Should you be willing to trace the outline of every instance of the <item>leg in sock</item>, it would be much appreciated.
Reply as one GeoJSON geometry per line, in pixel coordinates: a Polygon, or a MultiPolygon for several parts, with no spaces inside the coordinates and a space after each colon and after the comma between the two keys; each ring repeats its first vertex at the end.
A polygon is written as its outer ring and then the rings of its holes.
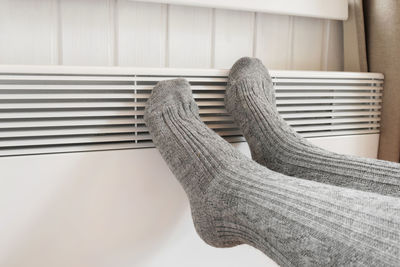
{"type": "Polygon", "coordinates": [[[259,249],[272,258],[282,266],[394,266],[400,264],[400,199],[315,182],[287,176],[271,171],[246,157],[202,123],[198,114],[198,108],[191,95],[189,84],[184,80],[170,80],[161,82],[154,88],[145,110],[145,120],[156,146],[187,194],[190,202],[195,228],[203,240],[209,244],[218,247],[229,247],[241,244],[247,244],[259,249]]]}
{"type": "Polygon", "coordinates": [[[274,171],[288,175],[344,187],[394,196],[400,196],[400,164],[384,161],[337,154],[317,147],[296,133],[278,114],[275,103],[275,94],[271,79],[267,70],[259,60],[254,58],[242,58],[235,63],[230,72],[225,99],[226,109],[233,115],[234,119],[242,131],[249,145],[254,160],[274,171]]]}

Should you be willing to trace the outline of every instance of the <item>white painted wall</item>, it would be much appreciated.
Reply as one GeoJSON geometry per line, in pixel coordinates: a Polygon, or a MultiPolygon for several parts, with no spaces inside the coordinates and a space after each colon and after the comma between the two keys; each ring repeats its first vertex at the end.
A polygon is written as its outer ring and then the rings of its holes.
{"type": "MultiPolygon", "coordinates": [[[[0,266],[15,267],[70,267],[122,267],[127,266],[162,267],[203,267],[276,266],[273,262],[255,249],[243,246],[230,249],[214,249],[204,244],[197,236],[192,225],[186,198],[182,190],[155,149],[132,150],[0,158],[0,266]]],[[[240,56],[258,56],[270,69],[343,70],[342,23],[337,21],[234,11],[140,3],[123,0],[0,0],[0,64],[100,65],[121,66],[228,68],[240,56]]],[[[356,145],[349,153],[361,153],[356,145]]],[[[239,149],[249,153],[244,142],[239,149]]],[[[364,150],[363,154],[373,156],[373,152],[364,150]]]]}
{"type": "Polygon", "coordinates": [[[253,56],[261,58],[270,69],[339,70],[343,70],[343,54],[342,21],[275,15],[260,13],[222,10],[218,9],[175,6],[118,0],[0,0],[0,64],[106,65],[165,67],[229,68],[236,59],[243,56],[253,56]]]}

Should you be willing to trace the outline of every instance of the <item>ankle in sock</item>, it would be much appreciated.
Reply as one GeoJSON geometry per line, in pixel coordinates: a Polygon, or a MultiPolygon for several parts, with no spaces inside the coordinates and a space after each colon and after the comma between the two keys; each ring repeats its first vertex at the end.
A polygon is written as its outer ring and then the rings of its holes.
{"type": "Polygon", "coordinates": [[[197,106],[192,97],[189,85],[186,81],[181,79],[160,82],[154,89],[148,101],[145,113],[145,120],[156,146],[174,174],[183,187],[189,199],[195,228],[202,239],[209,244],[218,247],[229,247],[240,244],[248,244],[262,251],[282,266],[314,266],[351,265],[392,266],[400,264],[400,205],[398,199],[314,182],[282,175],[269,170],[246,157],[211,130],[200,120],[197,106]]]}
{"type": "Polygon", "coordinates": [[[384,161],[337,154],[317,147],[296,133],[281,117],[276,109],[274,88],[268,72],[260,60],[253,58],[242,58],[235,63],[230,71],[225,99],[226,107],[242,131],[249,145],[253,159],[259,163],[275,171],[288,175],[344,187],[394,196],[400,196],[400,164],[384,161]]]}

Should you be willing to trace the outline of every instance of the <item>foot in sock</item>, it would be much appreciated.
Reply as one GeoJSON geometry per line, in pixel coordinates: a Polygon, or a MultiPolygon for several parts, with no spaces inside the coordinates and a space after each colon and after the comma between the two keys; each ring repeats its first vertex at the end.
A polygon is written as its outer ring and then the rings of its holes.
{"type": "Polygon", "coordinates": [[[351,265],[370,266],[394,266],[400,264],[400,199],[315,182],[283,175],[274,172],[256,163],[239,152],[205,125],[199,118],[197,106],[192,97],[189,85],[184,79],[159,82],[148,101],[145,113],[145,120],[156,146],[174,174],[183,187],[190,201],[192,215],[197,232],[205,242],[216,247],[229,247],[241,244],[248,244],[264,252],[282,266],[347,266],[351,265]]]}
{"type": "Polygon", "coordinates": [[[394,196],[400,196],[400,164],[384,161],[344,155],[330,152],[313,145],[294,131],[279,115],[275,103],[275,94],[271,79],[267,70],[259,60],[254,58],[242,58],[236,62],[230,71],[225,99],[225,105],[242,131],[249,145],[253,159],[262,165],[274,171],[288,175],[344,187],[394,196]]]}

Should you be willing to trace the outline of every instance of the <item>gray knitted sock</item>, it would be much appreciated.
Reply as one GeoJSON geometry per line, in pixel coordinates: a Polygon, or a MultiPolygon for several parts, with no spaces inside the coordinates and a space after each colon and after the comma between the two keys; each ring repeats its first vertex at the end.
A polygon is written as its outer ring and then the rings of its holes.
{"type": "Polygon", "coordinates": [[[312,144],[295,132],[279,115],[276,108],[274,90],[268,71],[258,59],[250,58],[242,58],[235,63],[230,72],[225,99],[226,108],[233,115],[234,119],[242,131],[249,145],[254,160],[274,171],[288,175],[339,186],[394,196],[400,196],[400,164],[384,161],[343,155],[327,151],[312,144]]]}
{"type": "Polygon", "coordinates": [[[283,266],[400,266],[400,199],[360,191],[333,186],[287,176],[271,171],[246,157],[202,123],[198,114],[198,108],[192,97],[189,85],[184,79],[159,82],[148,101],[145,113],[145,120],[156,146],[187,194],[190,202],[195,228],[204,241],[215,247],[228,247],[240,244],[247,244],[259,249],[283,266]]]}

